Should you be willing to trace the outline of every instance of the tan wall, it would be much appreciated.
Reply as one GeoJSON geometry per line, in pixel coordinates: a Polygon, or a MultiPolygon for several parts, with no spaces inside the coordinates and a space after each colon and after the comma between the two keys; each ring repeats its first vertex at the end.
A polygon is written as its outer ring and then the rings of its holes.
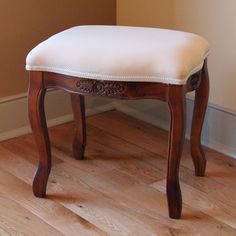
{"type": "Polygon", "coordinates": [[[174,17],[172,13],[173,7],[173,0],[117,0],[117,23],[121,25],[130,25],[141,26],[164,27],[173,27],[174,17]]]}
{"type": "Polygon", "coordinates": [[[218,106],[235,111],[236,111],[236,51],[235,47],[236,37],[236,13],[235,15],[236,4],[235,0],[178,0],[118,0],[117,11],[117,24],[150,26],[165,27],[188,31],[194,32],[203,35],[210,41],[211,47],[211,54],[209,58],[209,66],[211,85],[210,101],[218,106]]]}
{"type": "Polygon", "coordinates": [[[206,37],[210,41],[211,47],[211,54],[209,58],[209,65],[211,84],[211,101],[220,106],[236,111],[236,51],[235,45],[236,39],[236,1],[234,0],[190,0],[176,0],[175,9],[175,27],[178,29],[196,32],[206,37]]]}
{"type": "Polygon", "coordinates": [[[68,27],[80,24],[116,24],[116,0],[1,0],[0,5],[0,64],[1,68],[0,79],[0,98],[3,97],[25,92],[27,88],[27,74],[24,69],[25,63],[25,58],[29,50],[38,43],[51,35],[68,27]]]}

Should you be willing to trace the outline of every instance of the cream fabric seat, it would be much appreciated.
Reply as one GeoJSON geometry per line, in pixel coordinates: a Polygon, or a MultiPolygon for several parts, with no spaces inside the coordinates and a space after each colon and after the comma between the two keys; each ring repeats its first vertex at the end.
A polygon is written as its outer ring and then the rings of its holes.
{"type": "Polygon", "coordinates": [[[122,26],[77,26],[57,34],[51,37],[34,48],[28,55],[26,61],[26,69],[32,71],[44,71],[91,79],[120,81],[159,82],[167,84],[185,84],[189,76],[202,69],[204,59],[208,56],[209,46],[207,40],[195,34],[170,30],[154,28],[128,27],[122,26]]]}

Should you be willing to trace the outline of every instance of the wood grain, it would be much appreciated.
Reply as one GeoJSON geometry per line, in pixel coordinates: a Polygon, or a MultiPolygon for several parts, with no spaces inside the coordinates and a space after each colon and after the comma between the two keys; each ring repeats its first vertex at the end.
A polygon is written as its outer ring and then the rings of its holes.
{"type": "Polygon", "coordinates": [[[72,154],[71,145],[73,138],[72,132],[74,128],[73,123],[55,127],[49,130],[52,146],[52,168],[48,184],[48,198],[40,199],[34,197],[31,190],[32,179],[35,169],[37,153],[33,137],[29,135],[13,139],[0,144],[0,212],[0,235],[32,235],[32,229],[35,235],[163,235],[236,235],[235,219],[236,213],[235,189],[236,175],[236,161],[214,151],[207,149],[208,166],[205,179],[194,176],[194,171],[189,150],[184,148],[183,158],[180,167],[180,181],[183,193],[183,218],[179,221],[170,219],[167,215],[167,206],[165,192],[165,179],[167,164],[166,153],[168,138],[168,133],[153,126],[120,113],[113,111],[88,118],[87,141],[87,148],[85,152],[85,160],[81,161],[75,160],[72,154]],[[115,125],[119,125],[119,131],[115,132],[109,131],[116,129],[115,125]],[[153,148],[150,143],[157,143],[153,148]],[[137,138],[142,134],[142,139],[137,138]]]}

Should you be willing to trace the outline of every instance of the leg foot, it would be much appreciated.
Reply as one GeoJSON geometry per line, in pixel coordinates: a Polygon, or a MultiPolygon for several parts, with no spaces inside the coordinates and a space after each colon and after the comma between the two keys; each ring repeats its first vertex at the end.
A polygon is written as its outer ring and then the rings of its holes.
{"type": "Polygon", "coordinates": [[[29,118],[31,126],[35,139],[39,152],[39,161],[37,170],[34,178],[33,185],[33,192],[36,197],[44,197],[46,194],[46,190],[48,178],[51,168],[51,157],[50,144],[48,134],[44,109],[44,98],[46,89],[44,88],[43,81],[42,72],[30,72],[30,82],[28,96],[28,106],[29,118]]]}
{"type": "Polygon", "coordinates": [[[205,174],[206,164],[206,160],[204,152],[201,145],[201,133],[207,106],[209,94],[209,78],[207,68],[207,61],[205,61],[201,77],[201,82],[199,86],[196,90],[195,96],[195,100],[193,116],[191,134],[191,153],[195,169],[195,175],[198,176],[204,176],[205,174]]]}

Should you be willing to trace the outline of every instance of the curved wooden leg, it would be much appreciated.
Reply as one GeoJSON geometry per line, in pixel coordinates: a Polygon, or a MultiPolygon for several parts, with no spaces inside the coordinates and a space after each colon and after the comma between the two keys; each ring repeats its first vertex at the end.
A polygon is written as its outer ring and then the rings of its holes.
{"type": "Polygon", "coordinates": [[[169,141],[168,160],[167,183],[167,194],[169,210],[169,215],[171,218],[178,219],[181,217],[182,205],[182,199],[180,187],[179,182],[179,170],[180,160],[182,153],[185,135],[185,111],[186,107],[185,98],[185,94],[183,86],[171,85],[169,89],[169,94],[168,103],[170,111],[171,123],[170,128],[169,141]]]}
{"type": "Polygon", "coordinates": [[[207,67],[207,61],[205,61],[202,73],[200,85],[196,90],[195,95],[195,100],[193,118],[192,122],[191,139],[191,153],[194,164],[195,170],[195,175],[198,176],[203,176],[205,175],[206,163],[206,159],[201,144],[201,133],[208,101],[209,93],[209,79],[207,67]]]}
{"type": "Polygon", "coordinates": [[[74,116],[75,124],[75,133],[72,147],[73,151],[73,154],[76,159],[80,159],[80,160],[84,159],[84,154],[86,143],[86,130],[85,113],[84,96],[76,94],[71,94],[71,99],[73,112],[74,116]]]}
{"type": "Polygon", "coordinates": [[[46,194],[46,189],[48,178],[51,168],[51,157],[50,144],[48,134],[44,109],[44,98],[46,90],[44,87],[42,73],[40,72],[30,72],[30,82],[28,94],[28,106],[29,118],[31,126],[35,139],[39,152],[39,161],[38,166],[33,182],[33,192],[36,197],[44,197],[46,194]]]}

